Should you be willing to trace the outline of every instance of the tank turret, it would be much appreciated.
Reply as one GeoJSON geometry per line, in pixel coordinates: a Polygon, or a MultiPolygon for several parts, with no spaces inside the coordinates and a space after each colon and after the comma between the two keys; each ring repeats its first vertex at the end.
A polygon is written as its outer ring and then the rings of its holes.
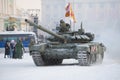
{"type": "Polygon", "coordinates": [[[30,24],[34,26],[35,27],[36,27],[41,30],[55,37],[49,37],[47,40],[54,42],[57,42],[55,41],[64,43],[68,42],[66,43],[86,43],[92,41],[94,38],[94,34],[90,33],[85,33],[85,32],[82,26],[82,22],[81,25],[80,29],[77,30],[79,31],[70,31],[70,26],[67,22],[66,24],[63,20],[60,20],[60,26],[55,29],[59,31],[56,33],[55,33],[51,31],[46,29],[40,25],[38,25],[34,23],[33,22],[26,19],[25,21],[30,24]]]}

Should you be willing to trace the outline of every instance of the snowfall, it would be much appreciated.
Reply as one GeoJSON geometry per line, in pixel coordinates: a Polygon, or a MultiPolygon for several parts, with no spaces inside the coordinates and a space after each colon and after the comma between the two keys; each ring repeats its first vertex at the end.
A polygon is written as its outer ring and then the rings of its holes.
{"type": "Polygon", "coordinates": [[[89,66],[79,66],[77,60],[71,59],[65,59],[61,65],[49,66],[43,66],[39,67],[35,66],[34,61],[33,63],[32,57],[28,54],[30,53],[25,53],[23,57],[23,59],[15,59],[3,58],[4,54],[5,53],[0,53],[0,80],[120,80],[120,47],[119,43],[120,37],[118,33],[119,33],[119,30],[114,29],[108,30],[101,32],[103,33],[97,34],[95,41],[100,41],[105,45],[107,49],[105,53],[104,59],[102,64],[97,64],[89,66]]]}

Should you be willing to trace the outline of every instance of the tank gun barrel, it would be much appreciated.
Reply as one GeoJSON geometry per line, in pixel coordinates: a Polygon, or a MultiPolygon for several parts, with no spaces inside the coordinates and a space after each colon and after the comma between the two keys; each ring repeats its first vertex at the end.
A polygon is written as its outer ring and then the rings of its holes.
{"type": "Polygon", "coordinates": [[[63,37],[54,33],[53,32],[46,29],[40,25],[38,25],[31,21],[27,19],[25,19],[25,23],[26,22],[34,26],[35,27],[36,27],[41,30],[43,31],[56,37],[63,40],[64,42],[68,41],[63,37]]]}

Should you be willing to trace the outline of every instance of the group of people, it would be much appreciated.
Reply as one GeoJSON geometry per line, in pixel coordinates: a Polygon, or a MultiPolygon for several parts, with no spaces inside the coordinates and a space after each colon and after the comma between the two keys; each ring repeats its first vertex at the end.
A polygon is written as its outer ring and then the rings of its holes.
{"type": "Polygon", "coordinates": [[[22,59],[23,53],[23,49],[25,51],[24,47],[21,40],[17,40],[17,42],[14,40],[10,40],[12,41],[6,41],[5,46],[5,53],[4,58],[9,57],[7,58],[11,58],[18,59],[16,58],[21,59],[22,59]]]}

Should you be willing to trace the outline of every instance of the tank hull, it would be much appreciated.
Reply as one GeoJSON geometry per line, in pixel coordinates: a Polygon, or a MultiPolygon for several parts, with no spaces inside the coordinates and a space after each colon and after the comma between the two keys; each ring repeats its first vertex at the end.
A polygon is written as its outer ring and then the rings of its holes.
{"type": "MultiPolygon", "coordinates": [[[[45,63],[44,65],[49,65],[47,64],[46,63],[46,61],[50,61],[51,59],[63,60],[64,59],[77,59],[80,65],[90,65],[96,63],[101,63],[101,60],[103,60],[104,53],[105,49],[105,46],[103,44],[95,42],[92,42],[88,43],[73,43],[59,44],[55,44],[41,43],[41,45],[35,45],[31,47],[33,48],[29,51],[31,52],[30,54],[35,57],[33,57],[34,62],[36,62],[36,58],[38,61],[39,59],[38,60],[34,55],[35,55],[41,56],[40,60],[42,58],[44,63],[45,63]],[[98,58],[99,57],[101,58],[99,61],[98,58]],[[88,60],[89,58],[89,62],[88,60]]],[[[35,63],[37,66],[37,64],[41,64],[39,63],[35,63]]],[[[52,62],[49,62],[49,63],[50,64],[52,62]]]]}

